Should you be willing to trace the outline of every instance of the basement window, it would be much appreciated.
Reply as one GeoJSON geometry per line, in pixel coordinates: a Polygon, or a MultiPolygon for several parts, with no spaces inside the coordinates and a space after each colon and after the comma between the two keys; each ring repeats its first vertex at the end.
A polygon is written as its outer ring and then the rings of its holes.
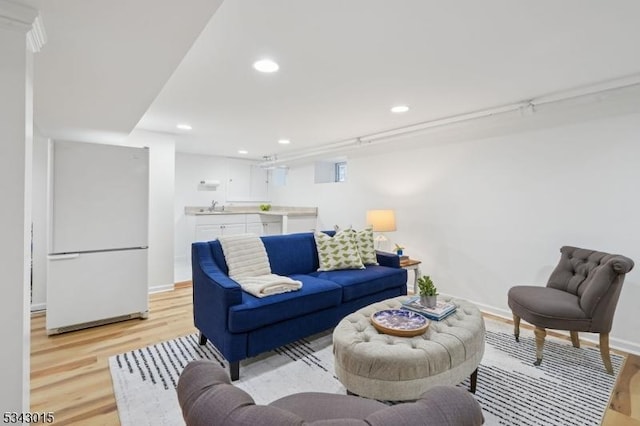
{"type": "Polygon", "coordinates": [[[335,182],[345,182],[346,180],[347,165],[346,161],[342,161],[344,162],[339,162],[335,163],[334,167],[335,169],[335,182]]]}
{"type": "Polygon", "coordinates": [[[347,163],[346,158],[342,157],[326,160],[316,161],[315,164],[314,183],[327,183],[346,182],[347,178],[347,163]]]}

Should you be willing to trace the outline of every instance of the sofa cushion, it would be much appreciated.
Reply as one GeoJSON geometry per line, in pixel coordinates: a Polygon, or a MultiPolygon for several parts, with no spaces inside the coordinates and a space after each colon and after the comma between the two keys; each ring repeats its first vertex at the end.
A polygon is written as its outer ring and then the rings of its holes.
{"type": "Polygon", "coordinates": [[[324,309],[337,306],[341,303],[343,292],[341,286],[333,282],[303,274],[294,274],[289,277],[303,282],[303,286],[299,291],[275,295],[265,298],[258,298],[243,292],[241,304],[229,307],[228,328],[231,333],[239,333],[251,331],[262,327],[324,309]]]}
{"type": "Polygon", "coordinates": [[[318,278],[331,281],[337,283],[342,287],[343,295],[343,303],[352,300],[406,284],[407,271],[399,268],[392,268],[374,265],[370,265],[363,270],[320,271],[310,274],[318,278]]]}
{"type": "Polygon", "coordinates": [[[588,331],[592,321],[581,308],[579,297],[566,291],[551,288],[536,286],[515,286],[508,291],[508,303],[514,314],[528,322],[545,328],[554,329],[588,331]]]}
{"type": "Polygon", "coordinates": [[[302,418],[307,422],[311,422],[320,420],[341,419],[362,419],[377,411],[386,409],[388,407],[384,403],[374,400],[351,395],[335,394],[315,392],[304,392],[286,396],[270,403],[269,405],[293,413],[302,418]]]}
{"type": "Polygon", "coordinates": [[[261,237],[269,258],[272,273],[280,275],[289,276],[293,274],[305,274],[317,270],[319,263],[313,232],[296,234],[267,236],[261,237]]]}
{"type": "Polygon", "coordinates": [[[320,266],[317,271],[327,271],[347,269],[363,269],[364,266],[360,257],[354,236],[354,232],[350,229],[342,231],[339,231],[332,237],[322,232],[318,232],[314,233],[320,266]]]}

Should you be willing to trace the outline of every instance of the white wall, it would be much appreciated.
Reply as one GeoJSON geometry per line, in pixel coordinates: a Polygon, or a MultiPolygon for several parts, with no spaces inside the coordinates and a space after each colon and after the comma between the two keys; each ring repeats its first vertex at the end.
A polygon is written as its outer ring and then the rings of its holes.
{"type": "Polygon", "coordinates": [[[130,134],[125,143],[127,146],[149,147],[149,163],[150,167],[149,186],[149,268],[148,272],[149,290],[154,291],[173,289],[174,281],[174,267],[173,263],[174,243],[174,207],[175,177],[174,169],[175,159],[175,141],[172,136],[146,131],[135,130],[130,134]]]}
{"type": "MultiPolygon", "coordinates": [[[[364,226],[366,209],[391,208],[396,210],[398,232],[389,233],[390,240],[406,246],[405,253],[423,261],[422,273],[432,276],[441,292],[466,298],[491,311],[510,317],[506,294],[511,286],[519,284],[544,284],[559,258],[561,245],[570,245],[623,254],[640,263],[640,199],[636,196],[640,177],[640,113],[582,121],[571,118],[572,123],[516,132],[493,137],[457,139],[442,143],[437,136],[418,135],[383,145],[386,152],[365,156],[362,151],[348,160],[348,183],[313,184],[313,163],[290,168],[286,187],[271,187],[273,203],[279,204],[318,205],[320,227],[331,228],[334,224],[364,226]]],[[[640,295],[640,265],[626,277],[611,336],[611,345],[640,353],[639,319],[637,305],[640,295]]]]}
{"type": "Polygon", "coordinates": [[[32,186],[33,212],[32,216],[33,228],[33,247],[32,280],[31,310],[35,311],[44,309],[46,305],[46,271],[47,241],[47,192],[48,178],[47,174],[48,154],[48,140],[35,128],[33,148],[33,165],[32,186]]]}
{"type": "Polygon", "coordinates": [[[32,87],[33,65],[33,54],[27,51],[26,35],[27,29],[26,21],[35,17],[37,13],[20,5],[0,1],[3,14],[0,25],[0,197],[2,204],[0,211],[0,234],[2,241],[0,248],[0,270],[2,274],[2,297],[0,301],[0,340],[2,347],[0,354],[0,407],[2,412],[24,412],[29,410],[30,336],[29,297],[31,222],[31,187],[33,128],[33,94],[32,87]]]}

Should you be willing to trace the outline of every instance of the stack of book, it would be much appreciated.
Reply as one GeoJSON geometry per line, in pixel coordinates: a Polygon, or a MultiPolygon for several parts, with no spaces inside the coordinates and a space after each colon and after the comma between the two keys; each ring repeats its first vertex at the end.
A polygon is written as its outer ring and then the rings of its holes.
{"type": "Polygon", "coordinates": [[[416,296],[408,299],[401,304],[403,308],[419,313],[432,320],[439,321],[447,317],[456,311],[456,305],[450,302],[438,301],[436,307],[430,308],[423,306],[420,302],[420,296],[416,296]]]}

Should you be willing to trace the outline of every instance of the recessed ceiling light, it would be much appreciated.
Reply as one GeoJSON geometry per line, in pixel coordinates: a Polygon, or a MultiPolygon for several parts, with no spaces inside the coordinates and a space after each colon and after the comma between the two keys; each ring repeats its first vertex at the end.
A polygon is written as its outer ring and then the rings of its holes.
{"type": "Polygon", "coordinates": [[[286,139],[282,139],[278,140],[278,143],[281,144],[285,145],[290,143],[290,140],[286,139]]]}
{"type": "Polygon", "coordinates": [[[239,149],[241,150],[238,150],[238,154],[240,154],[244,155],[248,154],[248,151],[243,149],[239,149]]]}
{"type": "Polygon", "coordinates": [[[275,62],[269,59],[263,59],[255,62],[254,61],[253,67],[258,71],[266,73],[270,73],[275,72],[279,70],[279,65],[275,62]]]}
{"type": "Polygon", "coordinates": [[[181,124],[177,124],[176,127],[181,130],[192,130],[192,126],[188,124],[184,123],[179,123],[181,124]]]}
{"type": "Polygon", "coordinates": [[[408,111],[409,109],[409,107],[405,105],[399,105],[391,108],[391,112],[396,113],[403,113],[408,111]]]}

